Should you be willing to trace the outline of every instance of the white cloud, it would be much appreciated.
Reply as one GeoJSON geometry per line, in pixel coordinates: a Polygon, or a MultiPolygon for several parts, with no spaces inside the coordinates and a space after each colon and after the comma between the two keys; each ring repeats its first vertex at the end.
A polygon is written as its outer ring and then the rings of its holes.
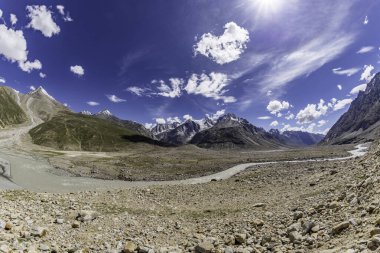
{"type": "Polygon", "coordinates": [[[126,102],[126,100],[124,99],[122,99],[118,97],[115,95],[106,95],[106,96],[111,102],[116,103],[126,102]]]}
{"type": "Polygon", "coordinates": [[[163,118],[156,118],[155,120],[157,124],[165,124],[166,122],[167,121],[163,118]]]}
{"type": "Polygon", "coordinates": [[[224,109],[220,110],[219,110],[215,113],[210,116],[211,115],[205,115],[208,117],[213,120],[217,120],[226,113],[226,110],[224,109]]]}
{"type": "Polygon", "coordinates": [[[341,90],[343,89],[342,85],[338,84],[337,87],[340,91],[341,90]]]}
{"type": "Polygon", "coordinates": [[[191,115],[187,114],[182,117],[186,120],[192,120],[193,118],[191,115]]]}
{"type": "Polygon", "coordinates": [[[336,68],[332,70],[334,74],[341,75],[345,75],[349,77],[359,72],[360,70],[360,68],[354,68],[344,69],[340,68],[336,68]]]}
{"type": "Polygon", "coordinates": [[[155,124],[149,123],[145,123],[144,126],[146,129],[150,130],[154,125],[155,124]]]}
{"type": "Polygon", "coordinates": [[[46,37],[51,37],[56,34],[59,34],[60,30],[60,28],[54,21],[52,16],[52,12],[44,5],[34,5],[32,6],[27,6],[26,8],[28,12],[28,16],[30,20],[30,22],[27,26],[28,28],[32,28],[35,30],[41,31],[42,34],[46,37]]]}
{"type": "Polygon", "coordinates": [[[343,109],[348,105],[352,103],[353,100],[351,99],[345,99],[341,100],[337,101],[338,102],[334,105],[333,110],[336,111],[343,109]]]}
{"type": "Polygon", "coordinates": [[[231,103],[236,102],[235,98],[231,96],[223,96],[228,90],[224,89],[229,85],[229,81],[226,74],[212,72],[208,75],[204,74],[199,75],[193,74],[189,80],[185,88],[188,94],[201,95],[208,98],[212,98],[215,100],[222,100],[226,103],[231,103]]]}
{"type": "Polygon", "coordinates": [[[374,66],[370,65],[365,65],[363,68],[363,74],[362,72],[361,76],[360,80],[362,81],[365,81],[370,82],[372,78],[373,78],[375,74],[372,74],[373,69],[374,71],[374,66]]]}
{"type": "Polygon", "coordinates": [[[10,21],[12,25],[15,25],[16,24],[18,20],[16,15],[14,14],[10,14],[10,21]]]}
{"type": "Polygon", "coordinates": [[[256,119],[263,120],[269,120],[273,117],[269,116],[261,116],[256,119]]]}
{"type": "Polygon", "coordinates": [[[46,74],[41,72],[40,71],[39,75],[41,78],[45,78],[46,76],[46,74]]]}
{"type": "Polygon", "coordinates": [[[27,61],[23,62],[19,62],[19,67],[24,71],[29,73],[33,70],[38,70],[42,69],[42,65],[40,61],[38,60],[34,60],[33,62],[27,61]]]}
{"type": "Polygon", "coordinates": [[[361,91],[365,91],[367,87],[367,84],[362,84],[360,85],[359,85],[353,88],[350,92],[351,95],[353,95],[357,94],[361,91]]]}
{"type": "Polygon", "coordinates": [[[278,121],[275,121],[271,122],[270,126],[272,127],[276,127],[280,124],[279,123],[278,121]]]}
{"type": "Polygon", "coordinates": [[[141,88],[136,86],[132,86],[130,87],[129,87],[125,90],[127,91],[141,97],[141,96],[145,95],[145,93],[149,90],[145,88],[141,88]]]}
{"type": "Polygon", "coordinates": [[[166,97],[173,98],[180,97],[182,93],[182,86],[184,82],[183,79],[175,78],[171,78],[170,80],[169,78],[170,85],[168,85],[162,80],[158,81],[160,85],[156,88],[160,91],[156,94],[158,95],[166,97]]]}
{"type": "Polygon", "coordinates": [[[220,36],[216,36],[210,33],[203,34],[201,38],[194,48],[195,54],[201,54],[213,60],[217,63],[222,65],[239,59],[241,54],[243,53],[246,48],[246,44],[249,40],[249,31],[239,26],[233,22],[228,22],[224,27],[224,33],[220,36]]]}
{"type": "Polygon", "coordinates": [[[4,24],[0,24],[0,55],[2,55],[8,60],[13,63],[13,62],[17,62],[20,68],[25,71],[29,72],[34,69],[39,69],[43,66],[39,60],[35,60],[32,62],[28,61],[27,54],[28,56],[27,46],[27,42],[21,30],[14,30],[10,28],[8,29],[4,24]]]}
{"type": "Polygon", "coordinates": [[[84,74],[84,69],[83,67],[79,65],[74,65],[76,66],[70,66],[70,71],[79,76],[83,76],[84,74]]]}
{"type": "Polygon", "coordinates": [[[296,116],[292,113],[288,114],[290,115],[285,116],[285,119],[290,120],[294,119],[295,117],[296,116]]]}
{"type": "Polygon", "coordinates": [[[365,16],[363,23],[365,25],[367,25],[369,23],[369,19],[368,16],[365,16]]]}
{"type": "Polygon", "coordinates": [[[1,77],[0,78],[0,83],[5,84],[3,83],[7,83],[6,82],[5,78],[1,77]]]}
{"type": "Polygon", "coordinates": [[[170,124],[177,123],[181,123],[181,119],[180,121],[179,117],[168,117],[166,120],[166,122],[170,124]]]}
{"type": "Polygon", "coordinates": [[[363,54],[368,53],[374,50],[376,48],[372,46],[365,46],[367,47],[363,47],[357,51],[357,54],[363,54]]]}
{"type": "Polygon", "coordinates": [[[314,128],[316,128],[316,124],[314,123],[312,123],[307,126],[295,127],[294,127],[288,124],[284,125],[282,129],[281,128],[281,132],[290,131],[296,131],[307,132],[312,133],[325,134],[326,130],[322,131],[319,131],[314,128]]]}
{"type": "Polygon", "coordinates": [[[71,22],[74,20],[71,17],[69,13],[68,12],[65,16],[65,7],[62,5],[57,5],[56,7],[59,12],[60,13],[62,17],[65,22],[71,22]]]}
{"type": "Polygon", "coordinates": [[[88,101],[87,104],[91,106],[97,106],[100,104],[98,102],[92,101],[88,101]]]}
{"type": "Polygon", "coordinates": [[[36,89],[35,86],[31,85],[30,87],[29,85],[29,89],[33,91],[36,89]]]}
{"type": "Polygon", "coordinates": [[[289,102],[285,101],[271,100],[273,101],[270,101],[267,107],[267,109],[270,113],[279,116],[277,117],[281,117],[282,116],[281,111],[289,109],[291,106],[289,102]]]}
{"type": "Polygon", "coordinates": [[[302,124],[306,124],[310,123],[319,118],[327,113],[329,106],[330,105],[326,105],[324,100],[322,98],[318,104],[308,104],[304,109],[300,110],[296,116],[297,122],[297,123],[302,124]]]}
{"type": "Polygon", "coordinates": [[[2,18],[3,14],[3,12],[0,8],[0,18],[2,18]]]}
{"type": "Polygon", "coordinates": [[[318,122],[318,127],[321,127],[327,124],[327,121],[325,120],[321,120],[319,121],[318,122]]]}

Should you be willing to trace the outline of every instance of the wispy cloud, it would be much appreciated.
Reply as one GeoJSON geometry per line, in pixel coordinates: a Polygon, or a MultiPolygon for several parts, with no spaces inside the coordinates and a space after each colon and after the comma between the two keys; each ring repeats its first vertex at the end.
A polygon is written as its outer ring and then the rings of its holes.
{"type": "Polygon", "coordinates": [[[360,48],[357,52],[357,54],[363,54],[368,53],[374,50],[376,48],[372,46],[367,46],[365,47],[360,48]]]}
{"type": "Polygon", "coordinates": [[[115,95],[106,95],[106,96],[111,102],[116,103],[126,102],[126,100],[124,99],[122,99],[118,97],[115,95]]]}
{"type": "Polygon", "coordinates": [[[339,68],[336,68],[332,69],[332,72],[337,75],[345,75],[349,77],[357,73],[362,69],[358,68],[353,68],[345,69],[339,68]]]}
{"type": "Polygon", "coordinates": [[[281,24],[285,30],[294,32],[288,37],[280,38],[278,43],[283,45],[280,49],[267,48],[268,52],[260,52],[260,55],[265,55],[264,59],[261,63],[262,68],[260,76],[263,78],[255,78],[248,85],[246,95],[242,99],[241,107],[247,108],[249,104],[254,101],[251,95],[253,91],[258,90],[265,95],[269,89],[275,93],[281,93],[284,87],[295,80],[309,75],[319,69],[327,63],[335,59],[339,56],[355,41],[357,34],[355,29],[350,29],[349,17],[351,13],[352,5],[357,1],[343,2],[334,2],[328,5],[323,2],[308,2],[304,1],[299,7],[293,15],[298,15],[286,24],[281,24]],[[314,22],[322,17],[325,21],[323,22],[314,22]],[[311,9],[315,10],[312,15],[306,10],[311,9]]]}

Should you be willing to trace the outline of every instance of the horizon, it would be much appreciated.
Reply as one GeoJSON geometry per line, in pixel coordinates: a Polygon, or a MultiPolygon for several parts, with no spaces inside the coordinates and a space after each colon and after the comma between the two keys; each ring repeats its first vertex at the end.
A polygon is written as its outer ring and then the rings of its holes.
{"type": "Polygon", "coordinates": [[[36,1],[26,4],[5,0],[1,5],[0,35],[14,39],[11,43],[0,42],[1,62],[0,83],[25,93],[39,86],[44,87],[52,96],[75,112],[86,111],[93,113],[106,109],[110,110],[115,116],[144,124],[151,124],[177,118],[182,121],[190,117],[197,119],[223,111],[233,113],[266,130],[273,128],[284,130],[291,129],[324,134],[349,107],[351,103],[379,69],[379,44],[376,32],[380,19],[376,14],[377,1],[353,1],[306,3],[296,0],[285,3],[281,1],[240,0],[233,3],[226,1],[195,1],[188,3],[179,3],[175,1],[158,1],[154,2],[138,1],[116,1],[111,3],[95,2],[88,11],[88,6],[82,2],[61,1],[53,5],[48,1],[36,1]],[[312,8],[314,13],[304,12],[312,8]]]}

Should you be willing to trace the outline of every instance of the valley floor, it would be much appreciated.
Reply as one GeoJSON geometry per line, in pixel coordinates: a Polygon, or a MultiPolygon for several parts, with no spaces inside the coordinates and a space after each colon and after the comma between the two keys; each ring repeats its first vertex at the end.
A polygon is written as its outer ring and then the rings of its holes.
{"type": "Polygon", "coordinates": [[[120,190],[100,191],[90,191],[71,194],[34,193],[26,191],[2,191],[0,197],[3,206],[0,210],[0,253],[12,249],[28,249],[30,253],[57,250],[57,252],[140,252],[144,253],[163,252],[182,252],[193,251],[202,253],[219,252],[370,252],[376,252],[380,244],[380,219],[380,193],[379,150],[374,150],[369,158],[359,158],[342,161],[266,164],[244,171],[227,180],[191,185],[150,186],[120,190]]]}

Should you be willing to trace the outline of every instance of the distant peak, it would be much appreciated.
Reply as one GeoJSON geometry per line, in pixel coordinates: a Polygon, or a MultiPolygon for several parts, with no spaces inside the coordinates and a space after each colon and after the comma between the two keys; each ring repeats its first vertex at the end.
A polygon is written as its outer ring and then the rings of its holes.
{"type": "Polygon", "coordinates": [[[112,114],[108,109],[104,109],[106,110],[103,110],[97,113],[97,115],[101,115],[112,116],[112,114]]]}
{"type": "Polygon", "coordinates": [[[81,110],[80,114],[86,115],[90,115],[88,116],[93,115],[92,113],[86,110],[82,111],[81,110]]]}

